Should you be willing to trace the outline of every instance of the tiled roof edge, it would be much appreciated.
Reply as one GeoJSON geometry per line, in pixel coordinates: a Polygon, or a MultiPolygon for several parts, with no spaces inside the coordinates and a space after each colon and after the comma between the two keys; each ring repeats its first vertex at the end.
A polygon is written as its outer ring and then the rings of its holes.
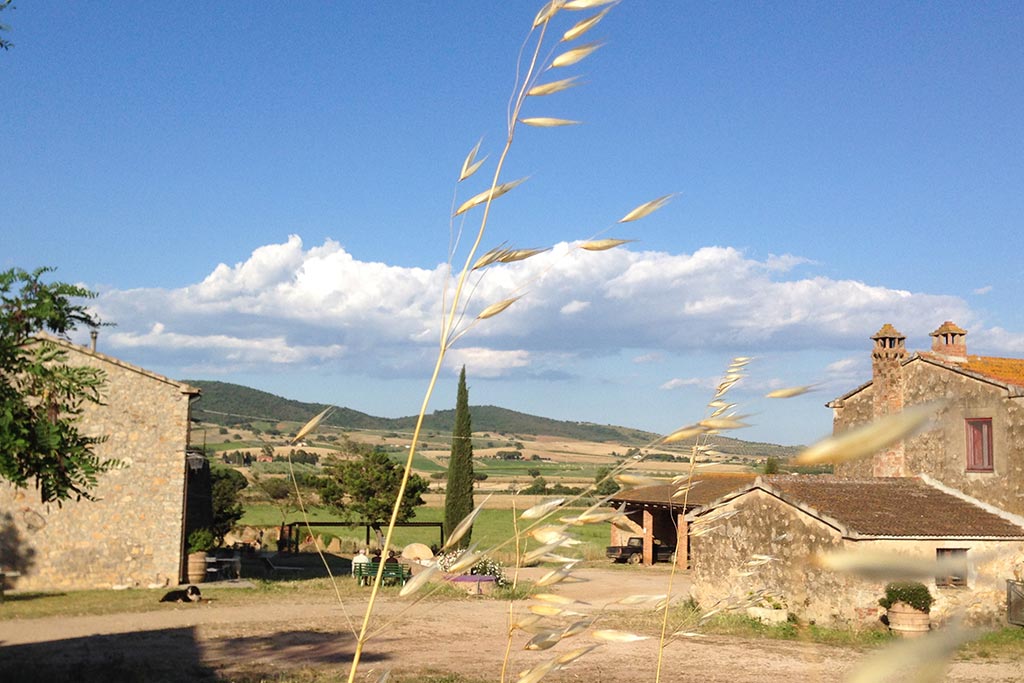
{"type": "Polygon", "coordinates": [[[990,504],[977,499],[957,489],[948,486],[926,474],[919,474],[918,477],[926,484],[944,493],[958,498],[976,506],[1017,526],[1021,527],[1024,534],[1024,517],[1012,513],[990,504]]]}

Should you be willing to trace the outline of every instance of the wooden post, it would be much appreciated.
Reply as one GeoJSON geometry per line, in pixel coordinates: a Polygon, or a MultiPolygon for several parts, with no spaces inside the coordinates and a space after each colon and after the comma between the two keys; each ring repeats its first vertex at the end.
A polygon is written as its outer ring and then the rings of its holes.
{"type": "Polygon", "coordinates": [[[653,515],[649,509],[645,507],[643,511],[643,559],[645,565],[650,566],[654,563],[654,553],[653,532],[654,522],[653,515]]]}
{"type": "Polygon", "coordinates": [[[688,523],[685,517],[685,513],[681,512],[677,515],[676,563],[677,567],[684,570],[688,568],[688,523]]]}

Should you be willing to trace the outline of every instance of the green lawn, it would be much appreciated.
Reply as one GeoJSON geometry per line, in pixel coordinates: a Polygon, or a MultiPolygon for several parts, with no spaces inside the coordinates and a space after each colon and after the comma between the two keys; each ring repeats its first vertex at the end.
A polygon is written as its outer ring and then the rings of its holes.
{"type": "MultiPolygon", "coordinates": [[[[491,548],[512,537],[514,528],[512,511],[484,509],[474,524],[472,540],[480,543],[480,548],[491,548]]],[[[583,543],[565,554],[592,559],[601,558],[608,543],[609,533],[608,523],[574,527],[575,536],[583,543]]],[[[268,504],[251,504],[246,506],[245,514],[238,524],[265,527],[276,526],[281,523],[280,509],[268,504]]],[[[415,542],[431,545],[439,542],[439,532],[434,528],[396,528],[394,544],[400,547],[415,542]]],[[[313,529],[319,534],[329,537],[335,536],[343,539],[343,548],[353,547],[365,541],[365,531],[363,527],[313,529]]],[[[442,507],[417,507],[415,518],[409,521],[442,522],[444,515],[442,507]]],[[[347,521],[341,516],[324,508],[306,508],[310,521],[347,521]]],[[[498,555],[501,560],[511,556],[515,547],[510,544],[498,555]]],[[[548,523],[557,523],[557,516],[568,516],[580,511],[570,509],[552,517],[548,523]]],[[[290,512],[287,518],[287,522],[302,521],[302,516],[297,512],[290,512]]]]}

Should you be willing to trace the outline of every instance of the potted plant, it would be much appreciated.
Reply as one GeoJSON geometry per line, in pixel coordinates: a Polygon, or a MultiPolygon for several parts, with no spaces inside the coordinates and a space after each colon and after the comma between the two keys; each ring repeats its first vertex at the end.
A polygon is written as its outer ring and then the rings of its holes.
{"type": "Polygon", "coordinates": [[[187,576],[190,583],[202,582],[206,576],[206,556],[216,545],[216,538],[212,530],[208,528],[200,528],[193,531],[188,538],[188,555],[187,576]]]}
{"type": "Polygon", "coordinates": [[[887,610],[887,619],[889,627],[895,634],[907,637],[915,637],[926,634],[930,627],[930,608],[934,602],[934,598],[925,585],[919,582],[890,582],[885,589],[885,595],[878,603],[887,610]]]}

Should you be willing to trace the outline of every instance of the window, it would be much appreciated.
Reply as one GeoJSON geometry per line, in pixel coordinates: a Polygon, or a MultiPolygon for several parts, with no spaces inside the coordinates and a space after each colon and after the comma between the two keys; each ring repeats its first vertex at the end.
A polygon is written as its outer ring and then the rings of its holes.
{"type": "Polygon", "coordinates": [[[936,550],[937,572],[935,579],[936,586],[941,588],[958,587],[967,587],[968,564],[967,559],[967,549],[961,548],[940,548],[936,550]]]}
{"type": "Polygon", "coordinates": [[[993,472],[992,422],[991,418],[971,418],[966,420],[967,472],[993,472]]]}

